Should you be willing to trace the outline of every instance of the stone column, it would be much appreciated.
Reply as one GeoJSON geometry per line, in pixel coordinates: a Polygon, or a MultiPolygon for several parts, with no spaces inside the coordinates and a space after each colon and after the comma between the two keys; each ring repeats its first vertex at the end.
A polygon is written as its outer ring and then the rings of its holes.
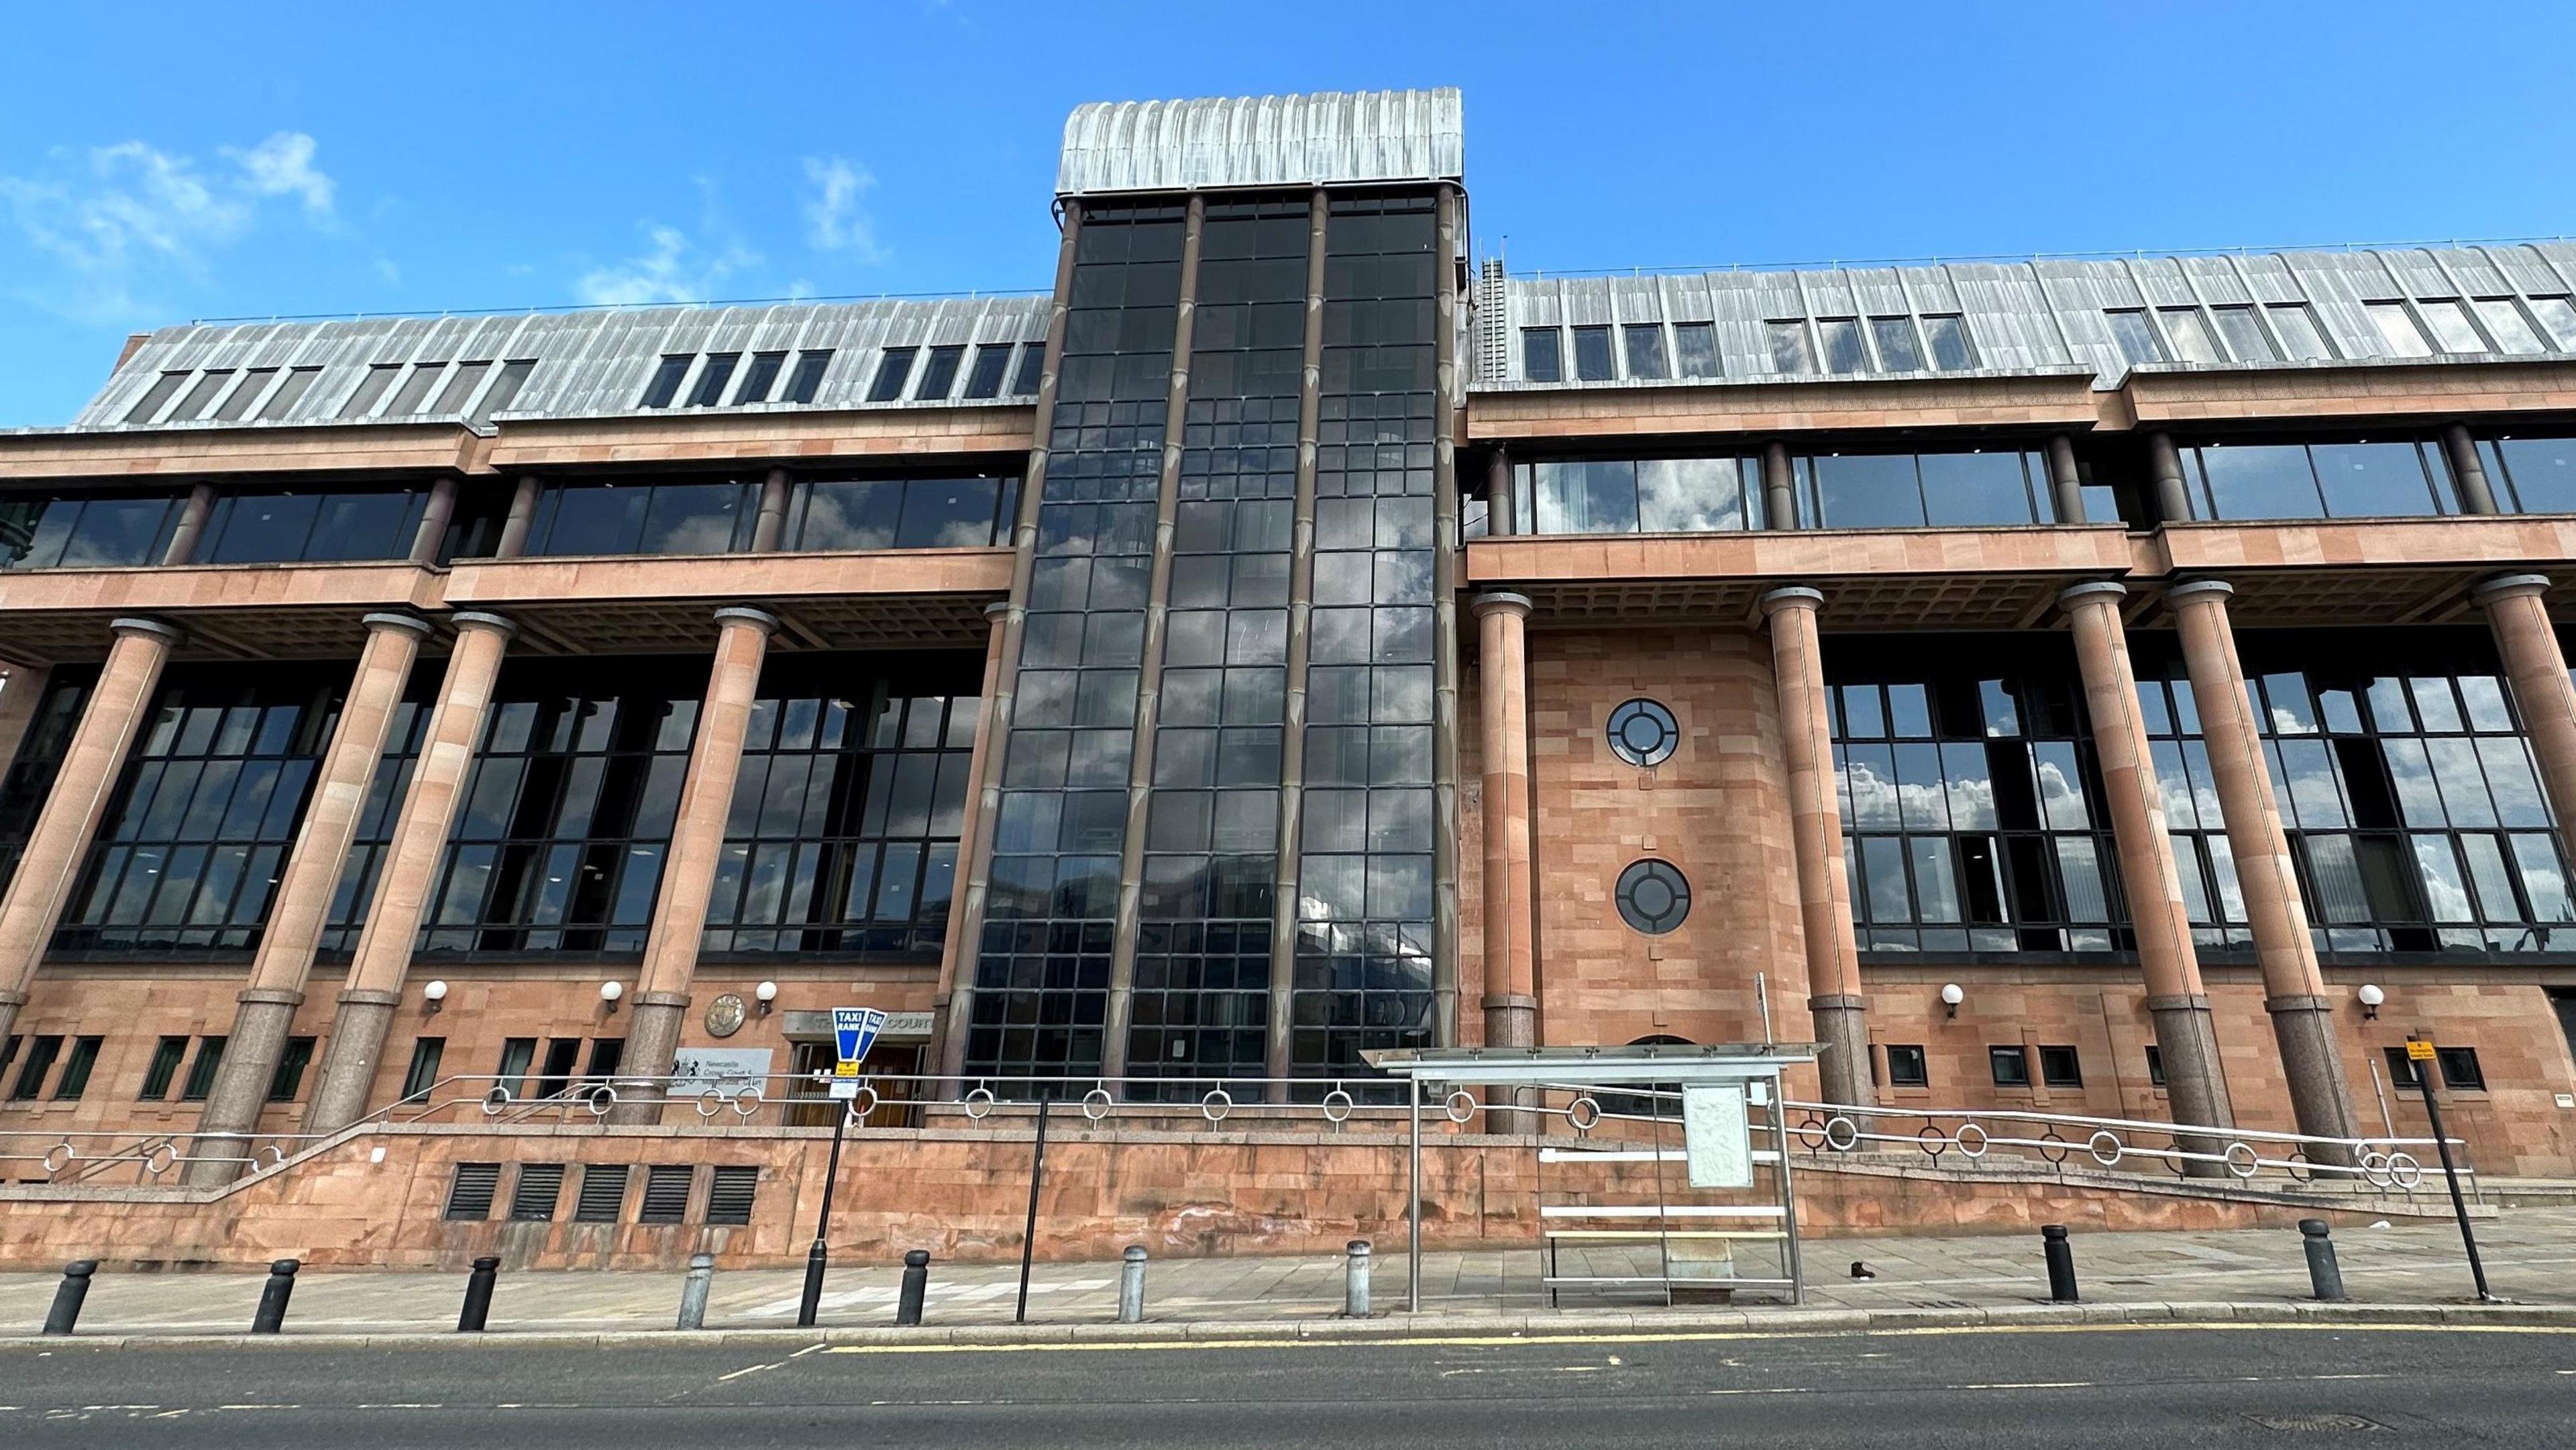
{"type": "Polygon", "coordinates": [[[1795,512],[1794,485],[1794,469],[1785,443],[1775,441],[1765,445],[1762,456],[1762,470],[1767,528],[1775,530],[1798,528],[1795,512]]]}
{"type": "MultiPolygon", "coordinates": [[[[2166,591],[2173,608],[2267,996],[2266,1000],[2300,1133],[2348,1139],[2360,1132],[2333,1029],[2333,1020],[2233,637],[2226,601],[2233,589],[2219,580],[2183,583],[2166,591]]],[[[2311,1152],[2322,1161],[2335,1161],[2331,1152],[2311,1152]]]]}
{"type": "Polygon", "coordinates": [[[1812,588],[1791,587],[1772,590],[1760,599],[1770,624],[1811,1009],[1823,1053],[1819,1065],[1821,1089],[1830,1104],[1874,1106],[1866,1023],[1837,795],[1832,773],[1828,695],[1821,668],[1817,616],[1824,597],[1812,588]]]}
{"type": "Polygon", "coordinates": [[[111,622],[114,643],[75,729],[0,904],[0,1039],[9,1033],[87,856],[89,846],[132,745],[147,716],[169,651],[182,638],[181,631],[154,618],[122,617],[111,622]]]}
{"type": "MultiPolygon", "coordinates": [[[[971,1020],[979,942],[970,941],[953,916],[944,935],[938,992],[934,1001],[937,1043],[930,1060],[933,1070],[948,1076],[961,1076],[971,1020]]],[[[997,602],[987,605],[988,635],[975,735],[969,758],[968,780],[982,780],[991,753],[1001,748],[1001,730],[995,715],[995,698],[1001,670],[1008,604],[997,602]]],[[[978,811],[964,811],[957,859],[962,863],[972,860],[980,844],[981,819],[978,811]]]]}
{"type": "Polygon", "coordinates": [[[1515,535],[1518,531],[1513,465],[1507,447],[1496,446],[1488,456],[1485,496],[1488,508],[1488,535],[1497,537],[1515,535]]]}
{"type": "Polygon", "coordinates": [[[248,1134],[255,1128],[279,1060],[284,1051],[348,853],[428,623],[410,614],[376,613],[363,617],[369,633],[277,888],[216,1078],[199,1121],[200,1134],[233,1136],[202,1140],[188,1180],[207,1187],[229,1182],[243,1171],[248,1134]]]}
{"type": "Polygon", "coordinates": [[[2466,424],[2454,422],[2442,428],[2441,439],[2447,461],[2457,483],[2461,509],[2469,515],[2493,515],[2501,512],[2483,462],[2466,424]]]}
{"type": "Polygon", "coordinates": [[[195,562],[198,549],[214,501],[211,484],[200,482],[192,487],[160,563],[164,566],[181,566],[195,562]]]}
{"type": "Polygon", "coordinates": [[[523,475],[517,481],[512,501],[496,544],[494,557],[504,559],[521,557],[524,553],[540,491],[540,480],[532,475],[523,475]]]}
{"type": "MultiPolygon", "coordinates": [[[[762,610],[736,606],[715,611],[719,632],[709,684],[699,716],[670,846],[644,951],[618,1087],[621,1098],[658,1096],[675,1060],[736,784],[747,726],[769,640],[780,621],[762,610]]],[[[659,1101],[620,1102],[609,1113],[612,1123],[658,1122],[659,1101]]]]}
{"type": "Polygon", "coordinates": [[[775,552],[781,548],[790,498],[791,478],[786,468],[773,468],[766,474],[760,497],[751,550],[757,553],[775,552]]]}
{"type": "MultiPolygon", "coordinates": [[[[2108,581],[2076,585],[2058,596],[2070,620],[2151,1017],[2154,1022],[2173,1117],[2177,1123],[2230,1128],[2234,1120],[2160,795],[2119,606],[2127,589],[2108,581]]],[[[2181,1140],[2190,1151],[2218,1154],[2225,1146],[2205,1137],[2181,1140]]],[[[2193,1176],[2226,1177],[2224,1163],[2189,1163],[2193,1176]]]]}
{"type": "Polygon", "coordinates": [[[1489,592],[1475,596],[1472,607],[1479,627],[1478,700],[1481,718],[1484,993],[1485,1043],[1490,1046],[1525,1047],[1538,1044],[1533,931],[1534,882],[1532,857],[1525,624],[1532,601],[1517,593],[1489,592]]]}
{"type": "Polygon", "coordinates": [[[2159,431],[2148,434],[2150,470],[2159,522],[2170,523],[2190,521],[2193,517],[2178,451],[2169,433],[2159,431]]]}
{"type": "Polygon", "coordinates": [[[501,615],[461,611],[450,618],[457,634],[420,752],[399,809],[392,838],[378,865],[370,908],[341,993],[317,1085],[302,1129],[311,1135],[335,1132],[364,1113],[446,844],[462,801],[502,660],[515,626],[501,615]]]}
{"type": "Polygon", "coordinates": [[[451,475],[441,477],[433,482],[423,513],[407,556],[408,562],[424,565],[436,564],[448,528],[453,516],[459,481],[451,475]]]}
{"type": "Polygon", "coordinates": [[[2064,524],[2083,524],[2088,522],[2082,491],[2081,477],[2070,438],[2064,433],[2049,435],[2045,453],[2057,520],[2064,524]]]}
{"type": "Polygon", "coordinates": [[[13,763],[35,721],[36,714],[46,695],[51,673],[49,668],[9,664],[0,667],[0,777],[4,777],[13,763]]]}
{"type": "Polygon", "coordinates": [[[2576,817],[2576,687],[2571,687],[2567,663],[2541,594],[2550,586],[2546,575],[2526,574],[2495,578],[2474,589],[2472,597],[2485,611],[2563,840],[2576,817]]]}

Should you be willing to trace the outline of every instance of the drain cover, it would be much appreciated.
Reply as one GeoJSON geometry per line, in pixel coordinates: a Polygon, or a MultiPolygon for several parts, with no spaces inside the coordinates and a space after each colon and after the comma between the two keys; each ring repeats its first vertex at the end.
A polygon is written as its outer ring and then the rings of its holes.
{"type": "Polygon", "coordinates": [[[2244,1418],[2265,1428],[2282,1431],[2372,1431],[2385,1430],[2389,1427],[2361,1416],[2337,1412],[2309,1412],[2278,1414],[2246,1414],[2244,1418]]]}

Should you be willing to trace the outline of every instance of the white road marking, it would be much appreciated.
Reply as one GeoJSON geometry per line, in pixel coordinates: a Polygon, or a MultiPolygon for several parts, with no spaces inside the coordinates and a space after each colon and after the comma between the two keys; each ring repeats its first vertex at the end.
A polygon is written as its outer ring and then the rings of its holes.
{"type": "Polygon", "coordinates": [[[782,1361],[753,1365],[718,1377],[718,1383],[730,1381],[763,1371],[781,1367],[786,1361],[782,1361]]]}

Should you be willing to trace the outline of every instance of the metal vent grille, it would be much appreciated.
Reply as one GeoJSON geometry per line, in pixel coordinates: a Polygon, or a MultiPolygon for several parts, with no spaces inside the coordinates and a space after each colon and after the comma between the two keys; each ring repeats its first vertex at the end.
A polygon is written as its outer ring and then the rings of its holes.
{"type": "Polygon", "coordinates": [[[566,1169],[565,1165],[534,1163],[520,1165],[509,1210],[509,1220],[515,1222],[551,1222],[554,1217],[566,1169]]]}
{"type": "Polygon", "coordinates": [[[684,1221],[694,1173],[693,1165],[649,1165],[638,1222],[649,1224],[676,1224],[684,1221]]]}
{"type": "Polygon", "coordinates": [[[755,1166],[720,1166],[713,1169],[710,1193],[705,1219],[707,1224],[744,1225],[750,1224],[760,1169],[755,1166]]]}
{"type": "Polygon", "coordinates": [[[585,1223],[608,1223],[617,1221],[621,1210],[630,1173],[629,1165],[584,1165],[573,1221],[585,1223]]]}
{"type": "Polygon", "coordinates": [[[443,1217],[448,1220],[481,1221],[489,1217],[497,1191],[500,1169],[498,1163],[459,1163],[456,1167],[443,1217]]]}

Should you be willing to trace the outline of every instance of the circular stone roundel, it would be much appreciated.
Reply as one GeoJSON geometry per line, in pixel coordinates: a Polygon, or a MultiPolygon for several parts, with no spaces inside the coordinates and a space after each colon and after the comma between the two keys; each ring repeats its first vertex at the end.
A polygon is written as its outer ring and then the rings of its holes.
{"type": "Polygon", "coordinates": [[[1652,767],[1671,757],[1680,739],[1676,719],[1666,706],[1651,699],[1637,698],[1626,701],[1614,709],[1609,718],[1606,731],[1611,749],[1620,760],[1637,767],[1652,767]]]}
{"type": "Polygon", "coordinates": [[[744,1001],[737,994],[725,993],[711,1001],[705,1013],[705,1025],[708,1032],[718,1038],[730,1037],[744,1025],[746,1011],[744,1001]]]}
{"type": "Polygon", "coordinates": [[[1661,860],[1648,859],[1634,862],[1619,875],[1615,895],[1619,912],[1628,925],[1643,934],[1660,935],[1674,931],[1687,917],[1691,902],[1690,884],[1675,867],[1661,860]]]}

